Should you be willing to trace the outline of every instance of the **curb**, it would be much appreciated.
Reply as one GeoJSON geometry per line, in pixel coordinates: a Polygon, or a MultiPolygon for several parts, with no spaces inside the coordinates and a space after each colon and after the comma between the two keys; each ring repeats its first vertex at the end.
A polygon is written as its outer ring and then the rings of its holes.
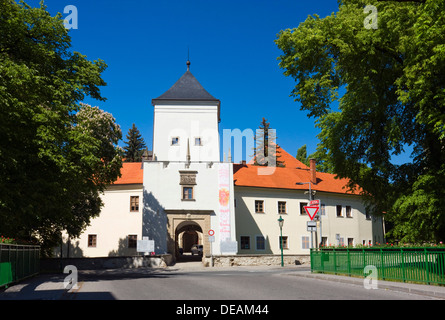
{"type": "MultiPolygon", "coordinates": [[[[383,290],[389,290],[397,292],[402,292],[415,294],[424,296],[433,297],[441,299],[445,299],[445,287],[436,286],[419,284],[403,283],[394,282],[382,280],[378,280],[378,289],[383,290]]],[[[287,275],[309,278],[351,284],[363,286],[363,278],[356,278],[345,276],[326,274],[316,274],[308,272],[297,272],[287,275]]]]}

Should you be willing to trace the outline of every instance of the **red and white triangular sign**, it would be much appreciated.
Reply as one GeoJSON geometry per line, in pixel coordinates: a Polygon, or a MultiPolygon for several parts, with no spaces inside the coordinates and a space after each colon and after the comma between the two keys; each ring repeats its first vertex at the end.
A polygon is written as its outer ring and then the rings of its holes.
{"type": "Polygon", "coordinates": [[[304,208],[306,212],[310,218],[312,221],[313,219],[317,213],[319,209],[319,207],[317,206],[304,206],[304,208]]]}

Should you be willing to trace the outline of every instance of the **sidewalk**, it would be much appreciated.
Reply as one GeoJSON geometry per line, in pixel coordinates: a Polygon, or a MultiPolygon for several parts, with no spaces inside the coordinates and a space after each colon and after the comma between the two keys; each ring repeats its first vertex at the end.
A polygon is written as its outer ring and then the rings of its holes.
{"type": "MultiPolygon", "coordinates": [[[[416,284],[390,281],[378,280],[378,290],[390,290],[398,292],[406,292],[421,295],[433,297],[441,299],[445,299],[445,287],[441,286],[421,284],[416,284]]],[[[296,276],[324,280],[336,282],[347,283],[362,286],[364,285],[364,279],[360,278],[337,275],[329,274],[316,273],[312,273],[309,271],[303,271],[299,272],[290,273],[287,275],[296,276]]]]}

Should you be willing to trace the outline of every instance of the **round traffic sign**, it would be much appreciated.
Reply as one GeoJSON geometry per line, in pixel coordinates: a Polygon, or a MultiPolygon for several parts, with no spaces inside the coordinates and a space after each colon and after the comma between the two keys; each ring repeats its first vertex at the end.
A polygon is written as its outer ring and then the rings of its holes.
{"type": "Polygon", "coordinates": [[[208,232],[209,236],[213,236],[215,234],[214,230],[210,229],[208,232]]]}

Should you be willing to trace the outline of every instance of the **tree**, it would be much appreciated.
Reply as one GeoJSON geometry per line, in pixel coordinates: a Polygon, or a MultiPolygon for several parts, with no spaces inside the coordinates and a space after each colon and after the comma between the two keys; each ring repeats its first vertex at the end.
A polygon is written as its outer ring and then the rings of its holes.
{"type": "Polygon", "coordinates": [[[102,204],[99,194],[105,190],[106,186],[118,177],[121,165],[121,151],[116,144],[121,138],[121,131],[110,114],[79,103],[87,96],[105,102],[100,93],[100,87],[106,85],[100,74],[107,68],[103,60],[89,61],[80,53],[71,50],[71,40],[61,18],[61,14],[51,17],[42,2],[39,8],[32,8],[23,2],[19,4],[11,0],[0,0],[1,11],[0,20],[0,233],[12,236],[17,239],[39,241],[47,250],[60,241],[61,230],[66,230],[71,237],[77,237],[94,216],[98,215],[102,204]]]}
{"type": "Polygon", "coordinates": [[[307,166],[309,166],[309,160],[307,156],[307,150],[306,145],[304,145],[298,149],[297,152],[296,159],[298,160],[307,166]]]}
{"type": "Polygon", "coordinates": [[[443,39],[445,24],[444,0],[415,1],[403,2],[381,1],[345,0],[339,2],[339,11],[322,19],[316,15],[310,16],[297,28],[281,31],[276,43],[283,52],[279,59],[285,75],[293,77],[297,82],[292,95],[310,117],[314,117],[321,131],[318,150],[327,156],[328,164],[338,176],[350,178],[350,188],[358,186],[363,188],[368,209],[375,215],[386,212],[385,220],[392,222],[395,227],[389,234],[394,238],[404,241],[445,241],[445,214],[442,209],[445,197],[444,175],[445,171],[445,64],[445,47],[443,39]],[[374,5],[377,10],[377,29],[368,28],[364,25],[369,14],[363,11],[366,5],[374,5]],[[391,162],[391,156],[402,154],[407,146],[413,146],[411,160],[398,166],[391,162]],[[331,103],[336,100],[340,101],[338,110],[331,110],[331,103]],[[339,90],[346,91],[338,100],[339,90]]]}
{"type": "Polygon", "coordinates": [[[254,149],[254,165],[259,166],[266,166],[285,167],[284,162],[279,160],[281,156],[276,141],[277,138],[274,130],[270,127],[270,123],[263,117],[258,130],[255,136],[254,149]]]}
{"type": "Polygon", "coordinates": [[[134,123],[131,128],[130,128],[126,137],[127,141],[125,141],[126,145],[124,148],[125,151],[124,156],[126,162],[138,162],[142,161],[142,156],[144,151],[146,147],[144,140],[134,123]]]}

